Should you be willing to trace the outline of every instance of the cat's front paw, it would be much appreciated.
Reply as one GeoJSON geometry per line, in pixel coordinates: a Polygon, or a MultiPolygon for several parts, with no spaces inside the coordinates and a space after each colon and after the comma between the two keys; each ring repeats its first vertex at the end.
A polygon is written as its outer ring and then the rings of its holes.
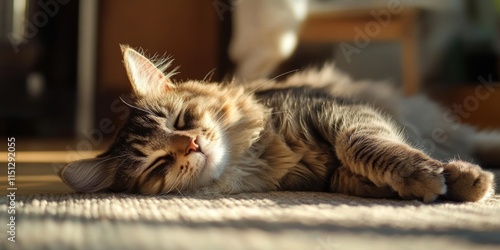
{"type": "Polygon", "coordinates": [[[436,200],[441,195],[445,194],[447,190],[447,187],[445,183],[445,179],[442,174],[443,170],[443,165],[439,162],[430,160],[428,161],[421,162],[415,165],[409,164],[403,167],[393,178],[392,186],[398,193],[401,198],[408,199],[421,199],[422,201],[427,203],[436,200]]]}
{"type": "Polygon", "coordinates": [[[463,161],[452,161],[444,165],[444,174],[448,188],[446,195],[446,199],[457,201],[478,201],[487,198],[493,194],[494,194],[494,178],[493,174],[482,169],[477,165],[463,161]]]}

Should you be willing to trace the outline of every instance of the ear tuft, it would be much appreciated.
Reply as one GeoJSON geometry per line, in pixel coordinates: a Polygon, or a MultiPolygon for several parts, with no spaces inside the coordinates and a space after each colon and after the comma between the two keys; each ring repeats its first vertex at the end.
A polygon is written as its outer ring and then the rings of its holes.
{"type": "Polygon", "coordinates": [[[76,191],[81,192],[97,192],[108,188],[112,185],[114,176],[113,163],[108,161],[112,159],[99,157],[97,158],[88,159],[72,162],[67,165],[59,171],[59,176],[65,183],[76,191]]]}
{"type": "Polygon", "coordinates": [[[119,45],[123,55],[123,61],[130,81],[136,94],[140,96],[146,96],[152,94],[159,93],[159,91],[172,90],[174,87],[170,79],[173,73],[170,73],[166,75],[163,72],[170,64],[168,60],[161,60],[156,64],[154,63],[143,55],[127,45],[119,45]]]}

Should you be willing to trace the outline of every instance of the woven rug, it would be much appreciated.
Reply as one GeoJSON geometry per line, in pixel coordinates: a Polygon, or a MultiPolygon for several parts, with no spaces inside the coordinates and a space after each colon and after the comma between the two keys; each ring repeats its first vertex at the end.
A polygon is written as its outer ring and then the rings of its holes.
{"type": "Polygon", "coordinates": [[[270,192],[220,196],[141,196],[121,194],[52,194],[20,196],[16,197],[16,243],[7,240],[6,227],[8,221],[8,200],[3,196],[0,201],[1,249],[360,249],[424,249],[428,247],[454,249],[500,249],[500,194],[480,203],[460,203],[442,202],[427,204],[415,201],[382,200],[368,199],[325,193],[270,192]]]}

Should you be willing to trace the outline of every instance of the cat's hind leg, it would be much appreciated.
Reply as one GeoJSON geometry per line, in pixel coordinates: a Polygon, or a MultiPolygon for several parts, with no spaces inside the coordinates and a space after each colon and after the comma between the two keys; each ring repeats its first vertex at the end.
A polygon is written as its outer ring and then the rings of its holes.
{"type": "Polygon", "coordinates": [[[495,186],[493,174],[482,169],[477,165],[463,161],[458,160],[452,161],[444,165],[444,174],[447,187],[447,191],[445,197],[446,199],[456,201],[478,201],[489,197],[494,194],[494,186],[495,186]]]}
{"type": "Polygon", "coordinates": [[[357,196],[367,198],[396,198],[397,194],[392,188],[387,185],[381,186],[377,186],[367,178],[363,176],[356,174],[352,173],[348,168],[344,167],[340,167],[335,170],[332,176],[330,184],[330,192],[357,196]]]}

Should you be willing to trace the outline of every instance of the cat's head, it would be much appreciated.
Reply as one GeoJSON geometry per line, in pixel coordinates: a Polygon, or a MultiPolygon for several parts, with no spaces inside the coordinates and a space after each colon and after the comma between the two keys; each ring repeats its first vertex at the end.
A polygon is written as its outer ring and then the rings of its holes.
{"type": "Polygon", "coordinates": [[[73,162],[64,167],[59,174],[65,183],[77,191],[84,192],[93,192],[109,190],[152,194],[187,191],[206,187],[218,179],[229,164],[250,146],[256,135],[261,131],[264,117],[261,107],[255,103],[250,95],[244,93],[243,89],[193,81],[174,83],[170,77],[173,73],[165,74],[164,70],[170,65],[168,61],[153,62],[138,52],[127,46],[122,46],[123,60],[129,79],[132,84],[135,97],[133,103],[126,103],[132,108],[129,117],[117,135],[114,142],[106,152],[95,158],[73,162]]]}

